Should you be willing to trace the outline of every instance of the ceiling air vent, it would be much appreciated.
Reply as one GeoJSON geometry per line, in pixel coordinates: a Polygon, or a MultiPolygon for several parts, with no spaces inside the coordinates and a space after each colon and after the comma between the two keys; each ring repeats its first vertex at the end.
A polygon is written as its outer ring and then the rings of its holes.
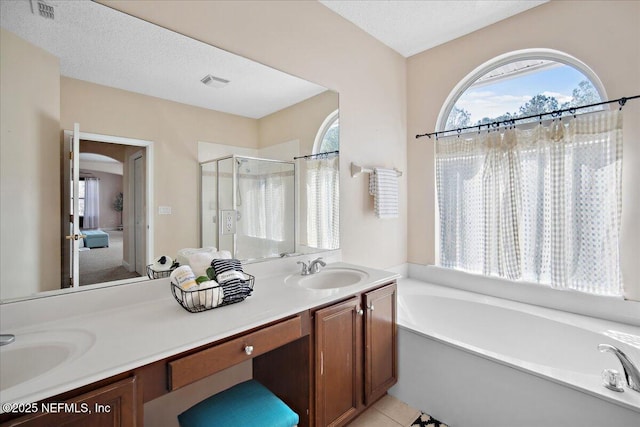
{"type": "Polygon", "coordinates": [[[205,77],[201,79],[201,82],[208,86],[216,88],[221,88],[227,85],[230,81],[225,79],[213,76],[209,74],[205,76],[205,77]]]}
{"type": "Polygon", "coordinates": [[[54,6],[48,4],[43,0],[31,0],[31,5],[32,13],[48,19],[54,19],[54,6]]]}

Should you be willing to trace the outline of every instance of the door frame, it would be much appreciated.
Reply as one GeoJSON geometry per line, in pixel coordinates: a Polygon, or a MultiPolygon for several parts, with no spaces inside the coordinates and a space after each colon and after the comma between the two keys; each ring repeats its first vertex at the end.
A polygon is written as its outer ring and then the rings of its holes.
{"type": "MultiPolygon", "coordinates": [[[[154,171],[154,141],[108,135],[85,132],[80,131],[79,134],[79,140],[88,140],[92,141],[139,147],[146,149],[144,154],[145,160],[146,175],[145,184],[145,198],[146,210],[145,214],[146,228],[145,238],[146,252],[146,256],[145,265],[152,264],[154,257],[153,251],[154,247],[154,214],[153,203],[154,187],[153,183],[154,171]]],[[[64,130],[65,137],[72,135],[74,131],[68,130],[64,130]]]]}
{"type": "MultiPolygon", "coordinates": [[[[130,271],[135,271],[143,276],[147,273],[145,271],[139,272],[137,268],[138,259],[137,255],[136,234],[136,219],[135,198],[137,197],[135,189],[137,184],[135,176],[135,161],[140,158],[144,158],[145,154],[143,150],[139,150],[128,156],[129,179],[127,186],[129,196],[128,201],[133,208],[129,209],[127,215],[127,221],[129,224],[133,224],[132,231],[128,234],[129,257],[124,262],[128,264],[124,266],[130,271]]],[[[142,271],[145,267],[153,261],[143,260],[143,266],[142,271]]],[[[145,170],[145,181],[147,181],[148,177],[145,170]]],[[[145,253],[147,248],[145,246],[145,253]]],[[[146,234],[151,234],[147,232],[146,234]]]]}

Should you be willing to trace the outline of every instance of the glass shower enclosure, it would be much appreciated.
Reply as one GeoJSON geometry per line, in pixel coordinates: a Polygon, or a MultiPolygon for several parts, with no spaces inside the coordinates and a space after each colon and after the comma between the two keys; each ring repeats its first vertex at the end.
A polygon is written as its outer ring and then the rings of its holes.
{"type": "Polygon", "coordinates": [[[230,251],[233,257],[243,260],[254,260],[281,256],[295,251],[295,210],[296,202],[295,163],[292,162],[233,155],[201,163],[201,246],[230,251]]]}

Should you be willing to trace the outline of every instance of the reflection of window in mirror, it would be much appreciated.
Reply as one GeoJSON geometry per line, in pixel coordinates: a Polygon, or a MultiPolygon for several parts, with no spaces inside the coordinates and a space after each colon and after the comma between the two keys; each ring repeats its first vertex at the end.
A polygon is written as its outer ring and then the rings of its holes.
{"type": "MultiPolygon", "coordinates": [[[[339,159],[336,154],[325,156],[315,156],[307,160],[305,166],[306,172],[307,218],[306,229],[308,246],[319,249],[328,250],[339,248],[339,159]]],[[[339,150],[339,113],[337,109],[326,117],[318,131],[314,145],[313,154],[332,153],[339,150]]]]}
{"type": "Polygon", "coordinates": [[[314,143],[313,154],[330,152],[339,150],[339,110],[336,110],[327,116],[319,130],[314,143]]]}
{"type": "MultiPolygon", "coordinates": [[[[80,224],[80,228],[83,228],[83,223],[85,208],[85,178],[80,176],[79,180],[78,195],[78,213],[80,224]]],[[[70,210],[70,214],[73,215],[73,181],[70,181],[70,204],[69,202],[70,210]]]]}

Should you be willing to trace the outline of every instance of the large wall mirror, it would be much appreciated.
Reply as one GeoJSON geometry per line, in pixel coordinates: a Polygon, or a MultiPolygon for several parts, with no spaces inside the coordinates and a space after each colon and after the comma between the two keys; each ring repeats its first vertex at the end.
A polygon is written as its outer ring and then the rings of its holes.
{"type": "Polygon", "coordinates": [[[280,255],[337,249],[339,245],[338,200],[338,159],[335,155],[315,155],[337,150],[339,142],[338,94],[334,91],[89,1],[49,1],[50,11],[39,9],[37,1],[0,2],[1,130],[0,301],[5,302],[28,297],[51,295],[146,279],[145,267],[161,255],[174,256],[181,248],[196,248],[205,244],[204,232],[219,215],[202,202],[201,164],[230,155],[246,181],[234,189],[235,200],[245,204],[236,209],[245,246],[238,256],[257,261],[280,255]],[[254,159],[277,161],[294,166],[293,214],[288,206],[279,221],[294,234],[264,231],[259,203],[275,203],[263,189],[277,181],[269,176],[288,176],[289,170],[264,167],[254,159]],[[260,252],[280,236],[293,241],[293,246],[260,252]]]}

